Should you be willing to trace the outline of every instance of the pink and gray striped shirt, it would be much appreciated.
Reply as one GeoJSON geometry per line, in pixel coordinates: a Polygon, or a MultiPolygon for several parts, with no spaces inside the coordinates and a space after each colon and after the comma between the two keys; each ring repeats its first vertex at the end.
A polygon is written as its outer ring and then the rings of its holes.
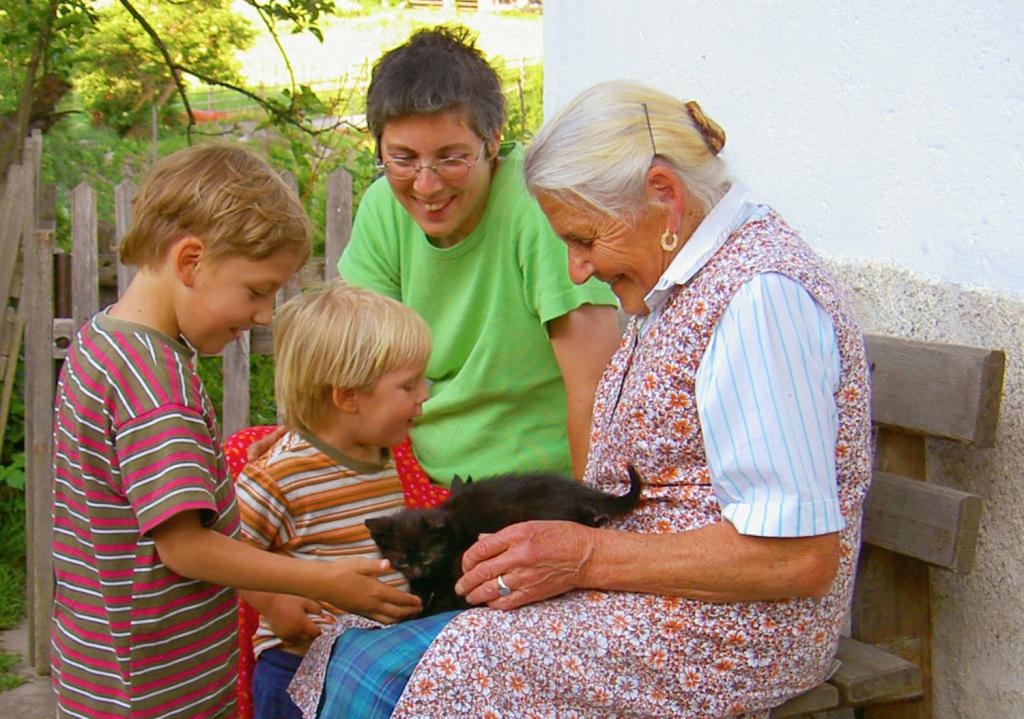
{"type": "Polygon", "coordinates": [[[58,716],[98,718],[223,717],[235,715],[237,652],[237,600],[232,589],[182,577],[163,564],[151,535],[153,528],[182,511],[198,510],[204,525],[234,538],[239,532],[238,512],[215,424],[215,412],[196,372],[191,348],[150,328],[114,319],[102,312],[84,325],[68,353],[57,389],[54,435],[53,550],[55,583],[52,667],[54,688],[58,695],[58,716]]]}

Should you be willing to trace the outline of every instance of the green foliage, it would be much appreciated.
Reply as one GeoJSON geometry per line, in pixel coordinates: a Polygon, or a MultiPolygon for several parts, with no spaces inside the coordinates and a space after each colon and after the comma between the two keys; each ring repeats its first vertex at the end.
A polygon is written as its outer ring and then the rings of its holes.
{"type": "MultiPolygon", "coordinates": [[[[23,451],[25,416],[24,393],[24,366],[19,357],[8,413],[7,424],[4,434],[3,445],[0,449],[0,475],[6,471],[6,467],[16,463],[18,454],[22,454],[23,463],[23,451]]],[[[0,480],[0,487],[7,483],[0,480]]]]}
{"type": "MultiPolygon", "coordinates": [[[[70,193],[79,184],[84,182],[90,185],[96,193],[98,219],[101,225],[112,226],[114,221],[114,187],[128,177],[138,183],[148,166],[153,148],[149,140],[130,137],[121,138],[110,128],[93,126],[83,115],[73,115],[57,125],[45,136],[41,167],[42,183],[55,185],[57,189],[56,207],[57,215],[56,241],[59,248],[70,249],[70,193]]],[[[161,134],[156,150],[159,157],[187,146],[187,138],[181,133],[167,132],[161,134]]]]}
{"type": "Polygon", "coordinates": [[[290,172],[295,176],[298,192],[314,227],[314,254],[323,254],[326,223],[327,178],[335,169],[344,168],[353,176],[353,214],[358,206],[357,200],[373,180],[376,173],[374,152],[368,135],[344,124],[328,134],[313,137],[293,127],[277,128],[279,140],[268,144],[268,160],[275,168],[290,172]]]}
{"type": "MultiPolygon", "coordinates": [[[[141,31],[138,22],[121,5],[110,5],[99,11],[95,31],[85,37],[75,58],[78,69],[74,77],[76,93],[96,121],[107,124],[123,134],[134,128],[148,126],[152,105],[161,108],[161,119],[166,126],[181,121],[183,109],[175,104],[177,89],[164,58],[150,36],[141,31]]],[[[172,61],[177,65],[188,67],[209,77],[232,83],[240,82],[240,67],[234,53],[250,46],[256,33],[247,20],[234,13],[226,0],[192,0],[171,3],[150,0],[135,6],[165,42],[172,61]]]]}
{"type": "Polygon", "coordinates": [[[277,424],[277,413],[274,389],[274,377],[275,365],[273,357],[269,355],[253,355],[251,359],[250,372],[250,424],[255,425],[277,424]]]}
{"type": "MultiPolygon", "coordinates": [[[[23,364],[19,361],[2,449],[0,453],[0,526],[3,530],[0,534],[0,629],[14,626],[23,613],[25,598],[25,559],[26,553],[24,476],[24,381],[23,364]]],[[[0,665],[0,690],[7,680],[0,665]]]]}
{"type": "MultiPolygon", "coordinates": [[[[277,420],[274,393],[274,361],[270,355],[252,355],[250,361],[250,411],[249,424],[254,425],[275,424],[277,420]]],[[[218,421],[223,417],[223,395],[222,362],[221,357],[201,357],[198,362],[197,371],[218,414],[218,421]]]]}
{"type": "Polygon", "coordinates": [[[540,62],[532,65],[525,65],[518,69],[506,69],[499,60],[495,64],[502,79],[506,100],[507,115],[506,138],[523,142],[528,142],[543,123],[543,66],[540,62]]]}
{"type": "Polygon", "coordinates": [[[0,0],[0,44],[5,50],[0,56],[0,114],[10,113],[17,107],[26,69],[35,53],[41,61],[36,82],[45,76],[69,80],[76,44],[92,30],[94,15],[89,3],[84,0],[0,0]]]}
{"type": "Polygon", "coordinates": [[[200,357],[196,366],[197,372],[218,414],[218,420],[222,415],[223,386],[222,375],[222,358],[218,357],[200,357]]]}
{"type": "Polygon", "coordinates": [[[337,12],[334,0],[289,0],[283,3],[272,0],[261,2],[257,0],[243,0],[272,23],[281,22],[291,23],[293,33],[310,32],[322,43],[323,38],[319,25],[321,15],[331,15],[337,12]]]}
{"type": "Polygon", "coordinates": [[[25,457],[24,452],[18,452],[13,455],[10,464],[4,465],[0,465],[0,486],[4,486],[16,490],[23,490],[25,485],[25,457]]]}
{"type": "Polygon", "coordinates": [[[25,525],[25,500],[23,491],[0,486],[0,525],[4,528],[0,536],[0,628],[8,628],[17,623],[24,609],[26,540],[25,525]]]}

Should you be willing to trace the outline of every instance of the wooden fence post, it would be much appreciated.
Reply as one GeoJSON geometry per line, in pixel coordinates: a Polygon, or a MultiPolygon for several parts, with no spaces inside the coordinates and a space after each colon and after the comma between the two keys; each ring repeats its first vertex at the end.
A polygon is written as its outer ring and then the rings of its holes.
{"type": "Polygon", "coordinates": [[[51,498],[52,494],[52,443],[54,390],[53,307],[53,233],[48,231],[38,231],[30,235],[24,249],[25,262],[23,298],[28,304],[28,319],[25,329],[25,408],[27,575],[29,626],[29,660],[39,674],[49,673],[49,644],[53,595],[51,498]]]}
{"type": "Polygon", "coordinates": [[[352,216],[352,176],[345,168],[337,168],[328,175],[326,199],[325,258],[324,279],[329,280],[338,276],[337,266],[341,255],[351,236],[352,216]]]}
{"type": "Polygon", "coordinates": [[[31,171],[28,165],[13,165],[9,168],[3,199],[0,205],[0,377],[2,381],[0,392],[0,446],[5,434],[21,344],[25,313],[25,303],[22,298],[21,290],[22,278],[16,271],[21,248],[31,224],[31,214],[28,209],[35,203],[30,183],[31,171]],[[9,299],[17,296],[17,309],[12,311],[9,305],[9,299]]]}
{"type": "Polygon", "coordinates": [[[96,208],[96,194],[88,184],[82,182],[72,191],[71,198],[72,209],[71,230],[72,240],[71,275],[73,331],[76,332],[99,308],[98,259],[98,226],[96,208]]]}
{"type": "Polygon", "coordinates": [[[10,296],[15,275],[15,269],[24,231],[30,216],[28,202],[34,203],[34,198],[28,186],[30,171],[26,165],[12,165],[9,169],[3,202],[0,206],[0,295],[5,300],[10,296]]]}
{"type": "MultiPolygon", "coordinates": [[[[115,187],[114,195],[115,207],[115,244],[119,245],[130,226],[132,218],[132,203],[138,191],[136,185],[129,180],[124,180],[115,187]]],[[[127,287],[136,271],[135,266],[124,266],[118,258],[116,262],[117,274],[117,296],[121,295],[127,287]]]]}
{"type": "Polygon", "coordinates": [[[248,426],[251,406],[250,395],[250,331],[244,331],[240,337],[225,347],[222,354],[222,395],[223,399],[222,416],[222,432],[225,439],[234,432],[248,426]]]}

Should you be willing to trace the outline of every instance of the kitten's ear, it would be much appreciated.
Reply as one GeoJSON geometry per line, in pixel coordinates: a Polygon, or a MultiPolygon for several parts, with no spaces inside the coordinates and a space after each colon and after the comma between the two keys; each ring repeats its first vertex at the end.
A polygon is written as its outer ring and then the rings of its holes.
{"type": "Polygon", "coordinates": [[[462,479],[459,475],[455,474],[453,477],[450,487],[450,491],[453,495],[463,489],[466,483],[462,479]]]}
{"type": "Polygon", "coordinates": [[[447,516],[442,512],[428,512],[423,514],[423,522],[427,528],[433,530],[444,529],[447,525],[447,516]]]}
{"type": "Polygon", "coordinates": [[[389,517],[373,517],[365,520],[365,524],[371,535],[376,539],[389,536],[392,534],[394,521],[389,517]]]}

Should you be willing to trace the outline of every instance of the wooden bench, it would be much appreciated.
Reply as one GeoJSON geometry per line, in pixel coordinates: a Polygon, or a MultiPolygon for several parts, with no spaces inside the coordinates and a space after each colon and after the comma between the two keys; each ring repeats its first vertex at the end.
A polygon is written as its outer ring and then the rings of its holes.
{"type": "Polygon", "coordinates": [[[930,568],[964,574],[972,570],[982,508],[981,497],[948,487],[956,478],[930,475],[926,466],[926,440],[958,441],[980,448],[993,447],[999,411],[1005,361],[1003,352],[869,335],[867,344],[872,376],[872,412],[876,435],[875,475],[864,508],[863,539],[850,618],[851,636],[842,639],[837,656],[840,666],[831,679],[772,711],[772,718],[809,716],[851,716],[855,706],[863,719],[903,719],[931,717],[931,634],[929,580],[930,568]]]}

